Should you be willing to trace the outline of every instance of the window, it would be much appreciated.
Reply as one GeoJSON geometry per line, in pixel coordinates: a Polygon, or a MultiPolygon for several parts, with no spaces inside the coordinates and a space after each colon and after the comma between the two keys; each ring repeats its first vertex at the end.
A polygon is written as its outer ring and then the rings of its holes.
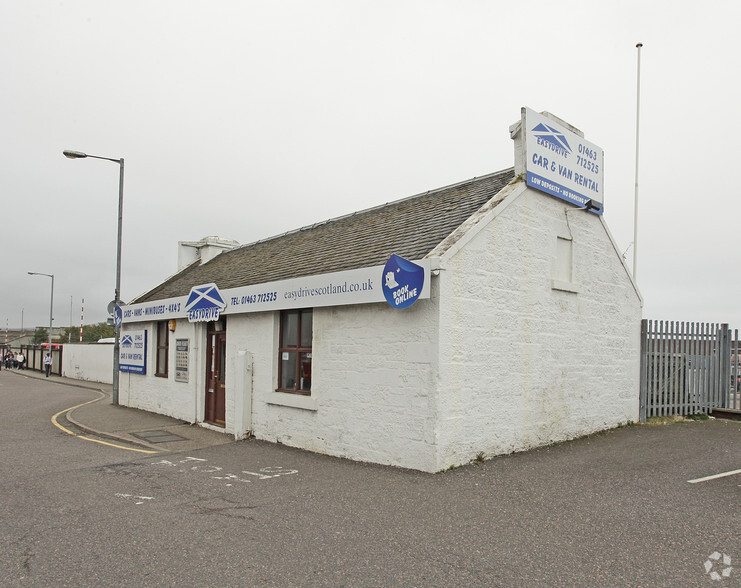
{"type": "Polygon", "coordinates": [[[553,279],[567,283],[572,282],[572,262],[573,256],[572,241],[561,237],[557,237],[556,256],[553,271],[553,279]]]}
{"type": "Polygon", "coordinates": [[[157,323],[157,335],[156,358],[156,368],[155,375],[159,377],[167,377],[168,375],[169,336],[168,321],[161,321],[157,323]]]}
{"type": "Polygon", "coordinates": [[[567,292],[578,293],[579,289],[578,285],[574,282],[573,259],[573,242],[571,238],[557,237],[556,244],[555,255],[553,259],[551,284],[553,289],[567,292]]]}
{"type": "Polygon", "coordinates": [[[313,318],[313,311],[309,309],[302,310],[290,310],[281,312],[279,359],[279,384],[278,391],[306,395],[310,395],[311,389],[313,318]]]}

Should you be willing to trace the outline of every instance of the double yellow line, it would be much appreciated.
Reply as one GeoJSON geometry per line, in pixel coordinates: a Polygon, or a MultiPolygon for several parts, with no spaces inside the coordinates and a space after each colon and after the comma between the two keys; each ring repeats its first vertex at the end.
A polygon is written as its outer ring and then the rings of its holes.
{"type": "Polygon", "coordinates": [[[158,453],[157,451],[140,449],[128,447],[108,442],[83,435],[78,434],[68,429],[59,423],[57,419],[59,416],[82,406],[96,402],[105,397],[103,393],[97,392],[101,395],[97,398],[62,410],[52,416],[51,420],[52,424],[64,432],[80,439],[120,449],[148,454],[154,454],[158,453]]]}

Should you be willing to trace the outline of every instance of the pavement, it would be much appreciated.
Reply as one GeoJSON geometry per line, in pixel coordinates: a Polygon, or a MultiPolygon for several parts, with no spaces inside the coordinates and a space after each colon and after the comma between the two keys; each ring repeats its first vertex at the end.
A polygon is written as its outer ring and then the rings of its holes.
{"type": "Polygon", "coordinates": [[[41,380],[50,383],[66,385],[98,392],[99,398],[83,404],[72,407],[63,414],[64,418],[75,427],[92,435],[119,442],[126,446],[132,446],[160,452],[190,451],[235,442],[234,436],[174,418],[138,409],[112,404],[112,384],[80,380],[56,376],[45,377],[44,373],[31,370],[15,370],[6,370],[23,377],[41,380]]]}

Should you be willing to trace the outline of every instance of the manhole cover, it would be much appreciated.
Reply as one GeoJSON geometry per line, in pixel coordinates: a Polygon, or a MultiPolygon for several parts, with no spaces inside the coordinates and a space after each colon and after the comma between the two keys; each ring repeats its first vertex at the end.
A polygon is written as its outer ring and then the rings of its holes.
{"type": "Polygon", "coordinates": [[[147,431],[131,434],[134,436],[150,443],[159,443],[179,441],[185,440],[187,439],[164,430],[156,430],[154,431],[147,431]]]}

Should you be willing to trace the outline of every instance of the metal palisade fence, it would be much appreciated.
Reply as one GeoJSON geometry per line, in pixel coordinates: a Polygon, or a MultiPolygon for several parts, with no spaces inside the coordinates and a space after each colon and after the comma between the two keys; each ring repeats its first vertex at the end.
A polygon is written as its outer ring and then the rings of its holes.
{"type": "Polygon", "coordinates": [[[652,416],[683,416],[709,413],[720,410],[741,411],[741,400],[739,394],[741,375],[738,330],[732,332],[726,324],[701,323],[647,320],[643,319],[641,329],[640,419],[642,423],[652,416]]]}

